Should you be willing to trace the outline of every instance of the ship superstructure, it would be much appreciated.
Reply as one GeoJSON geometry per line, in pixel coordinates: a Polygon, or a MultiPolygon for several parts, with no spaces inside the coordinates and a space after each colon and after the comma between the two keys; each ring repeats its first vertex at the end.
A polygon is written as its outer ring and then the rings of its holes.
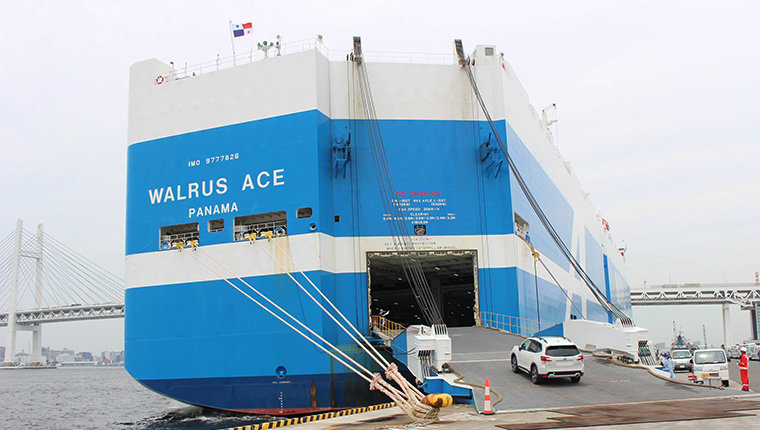
{"type": "MultiPolygon", "coordinates": [[[[370,316],[387,310],[388,318],[407,326],[426,322],[405,276],[380,193],[356,66],[350,55],[335,61],[318,40],[301,51],[218,70],[178,74],[171,66],[154,59],[133,64],[130,75],[127,217],[126,367],[132,376],[152,389],[184,402],[222,409],[284,414],[358,406],[381,400],[360,379],[250,302],[222,279],[233,273],[256,287],[329,340],[370,365],[325,315],[298,290],[287,275],[296,263],[362,333],[370,334],[370,316]],[[230,271],[215,273],[192,256],[196,246],[230,271]]],[[[365,63],[375,111],[395,189],[391,204],[400,209],[440,314],[448,326],[467,326],[501,317],[514,318],[516,331],[524,334],[575,318],[609,322],[610,316],[561,253],[521,191],[455,57],[409,62],[406,56],[375,62],[369,54],[365,63]],[[547,268],[536,265],[531,246],[540,253],[547,268]]],[[[630,296],[624,262],[604,223],[552,141],[545,122],[533,108],[511,68],[494,46],[480,45],[471,56],[473,74],[500,138],[562,241],[612,303],[630,312],[630,296]]]]}

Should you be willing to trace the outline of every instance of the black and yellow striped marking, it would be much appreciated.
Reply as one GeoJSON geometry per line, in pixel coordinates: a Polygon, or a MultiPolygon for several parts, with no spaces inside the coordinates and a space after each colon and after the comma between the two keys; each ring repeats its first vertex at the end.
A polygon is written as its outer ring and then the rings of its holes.
{"type": "Polygon", "coordinates": [[[292,425],[328,419],[383,409],[390,408],[396,406],[395,402],[390,402],[371,406],[313,415],[267,422],[263,423],[226,428],[220,430],[261,430],[272,429],[292,425]]]}

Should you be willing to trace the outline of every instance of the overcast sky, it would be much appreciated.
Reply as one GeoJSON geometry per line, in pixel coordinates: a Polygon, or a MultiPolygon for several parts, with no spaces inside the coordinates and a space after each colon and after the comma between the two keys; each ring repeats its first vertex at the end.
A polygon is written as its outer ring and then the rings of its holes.
{"type": "MultiPolygon", "coordinates": [[[[23,2],[0,0],[0,237],[11,231],[19,217],[30,231],[43,222],[46,232],[123,278],[128,68],[133,63],[150,58],[190,65],[231,54],[228,20],[254,23],[254,40],[271,40],[279,33],[285,42],[323,35],[330,50],[349,51],[353,35],[360,35],[367,51],[451,52],[453,38],[462,38],[468,52],[477,44],[495,44],[515,70],[537,110],[555,102],[559,107],[559,147],[604,217],[609,221],[614,237],[628,244],[627,258],[634,285],[670,282],[749,282],[760,268],[758,213],[760,209],[759,136],[760,3],[748,1],[698,2],[619,1],[579,2],[547,1],[448,1],[242,2],[159,1],[23,2]]],[[[122,349],[122,320],[45,325],[45,344],[91,350],[122,349]]],[[[706,307],[697,312],[674,308],[651,308],[634,312],[640,325],[651,324],[655,341],[670,339],[671,320],[680,318],[689,337],[701,337],[703,321],[711,339],[720,333],[720,308],[706,307]]],[[[749,336],[747,312],[733,312],[738,338],[749,336]]],[[[238,42],[238,51],[251,47],[248,40],[238,42]]],[[[18,346],[29,349],[23,335],[18,346]]],[[[0,342],[5,343],[4,329],[0,329],[0,342]]]]}

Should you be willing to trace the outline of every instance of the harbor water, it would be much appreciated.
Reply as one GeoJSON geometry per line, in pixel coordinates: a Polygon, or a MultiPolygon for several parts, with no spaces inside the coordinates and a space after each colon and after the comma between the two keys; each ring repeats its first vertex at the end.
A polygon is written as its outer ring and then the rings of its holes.
{"type": "Polygon", "coordinates": [[[256,422],[255,418],[229,415],[186,405],[157,394],[140,385],[121,367],[94,367],[90,368],[66,368],[35,370],[0,370],[0,429],[23,428],[68,429],[132,429],[136,430],[151,429],[213,429],[229,427],[256,422]]]}

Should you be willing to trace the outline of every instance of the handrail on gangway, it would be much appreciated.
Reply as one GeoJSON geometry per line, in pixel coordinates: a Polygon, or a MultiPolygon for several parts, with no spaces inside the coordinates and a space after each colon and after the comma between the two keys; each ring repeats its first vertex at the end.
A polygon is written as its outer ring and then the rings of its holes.
{"type": "Polygon", "coordinates": [[[406,327],[400,324],[378,315],[371,315],[371,332],[377,334],[384,339],[393,339],[401,333],[405,331],[406,327]]]}
{"type": "Polygon", "coordinates": [[[540,323],[534,320],[526,318],[484,311],[479,311],[479,317],[476,321],[476,326],[495,328],[516,335],[528,337],[533,335],[537,332],[541,330],[540,323]]]}

